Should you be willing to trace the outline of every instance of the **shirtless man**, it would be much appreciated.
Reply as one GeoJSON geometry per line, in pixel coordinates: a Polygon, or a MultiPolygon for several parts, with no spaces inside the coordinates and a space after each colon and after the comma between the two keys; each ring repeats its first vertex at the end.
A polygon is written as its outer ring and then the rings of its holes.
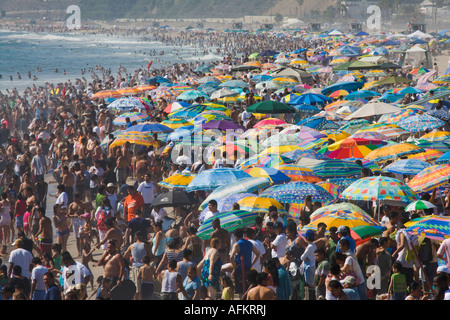
{"type": "Polygon", "coordinates": [[[67,241],[70,234],[70,230],[69,227],[70,223],[70,219],[67,218],[64,210],[62,210],[59,206],[55,205],[54,208],[54,212],[52,220],[56,230],[57,239],[57,243],[61,244],[62,252],[63,252],[67,250],[67,241]]]}
{"type": "Polygon", "coordinates": [[[246,300],[278,300],[278,298],[276,294],[272,289],[268,288],[267,287],[269,279],[268,278],[268,274],[263,272],[259,272],[257,276],[257,281],[258,285],[248,291],[246,300]]]}
{"type": "Polygon", "coordinates": [[[24,199],[25,197],[26,201],[27,207],[33,206],[36,199],[35,195],[34,195],[31,187],[26,187],[23,191],[24,199]]]}
{"type": "Polygon", "coordinates": [[[229,262],[230,247],[231,241],[231,237],[229,232],[221,227],[219,218],[215,218],[212,222],[212,226],[214,230],[211,234],[211,239],[213,238],[217,238],[220,240],[221,246],[219,250],[219,254],[221,259],[224,264],[229,262]]]}
{"type": "Polygon", "coordinates": [[[103,240],[96,245],[97,250],[99,248],[105,243],[109,242],[110,240],[114,240],[117,248],[120,249],[122,246],[123,241],[123,237],[122,232],[118,228],[114,226],[114,221],[112,218],[105,221],[106,227],[107,227],[107,231],[103,240]]]}
{"type": "Polygon", "coordinates": [[[71,204],[73,200],[73,188],[75,181],[73,173],[70,172],[68,166],[63,166],[62,171],[61,177],[62,179],[62,183],[65,187],[65,192],[67,193],[68,199],[68,203],[71,204]]]}
{"type": "Polygon", "coordinates": [[[81,217],[86,211],[86,204],[82,201],[79,193],[74,194],[74,200],[68,207],[67,217],[71,218],[72,220],[73,231],[76,238],[76,242],[78,253],[78,257],[81,257],[82,253],[81,242],[81,238],[79,233],[79,229],[83,222],[83,218],[81,217]]]}
{"type": "Polygon", "coordinates": [[[39,229],[37,233],[35,235],[36,238],[39,238],[39,247],[42,253],[43,253],[47,252],[52,253],[52,252],[53,232],[52,223],[51,219],[45,216],[45,210],[43,207],[39,207],[37,210],[39,217],[39,229]]]}
{"type": "Polygon", "coordinates": [[[117,177],[117,181],[119,185],[120,186],[121,186],[126,183],[127,175],[127,171],[128,163],[127,159],[123,153],[122,150],[117,150],[116,156],[117,160],[116,159],[117,177]]]}
{"type": "Polygon", "coordinates": [[[98,266],[103,266],[104,270],[103,277],[106,278],[110,278],[112,281],[112,286],[116,285],[125,279],[126,272],[125,271],[125,265],[123,256],[120,253],[116,246],[116,243],[113,239],[108,241],[107,249],[102,256],[98,262],[98,266]]]}

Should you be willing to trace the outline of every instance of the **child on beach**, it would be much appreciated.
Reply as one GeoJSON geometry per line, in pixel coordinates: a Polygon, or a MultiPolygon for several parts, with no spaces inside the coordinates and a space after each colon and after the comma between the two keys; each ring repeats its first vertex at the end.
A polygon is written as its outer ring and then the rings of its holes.
{"type": "Polygon", "coordinates": [[[26,212],[24,213],[23,220],[23,230],[27,238],[30,234],[32,221],[31,216],[32,218],[31,210],[32,212],[32,207],[28,207],[26,212]]]}
{"type": "Polygon", "coordinates": [[[402,273],[402,266],[401,262],[397,261],[395,262],[394,262],[392,267],[393,269],[393,273],[391,277],[391,279],[388,290],[389,295],[393,294],[392,295],[392,300],[405,300],[405,299],[407,292],[407,287],[406,278],[405,274],[402,273]]]}
{"type": "Polygon", "coordinates": [[[138,298],[141,300],[151,300],[154,290],[154,286],[153,282],[156,278],[156,272],[155,268],[151,264],[151,258],[147,255],[142,258],[144,265],[139,268],[138,277],[138,285],[140,285],[140,289],[141,296],[138,298]]]}
{"type": "MultiPolygon", "coordinates": [[[[98,262],[98,261],[94,259],[92,254],[91,247],[90,243],[87,242],[83,244],[82,249],[83,251],[81,260],[81,264],[83,264],[90,272],[89,262],[94,262],[94,263],[98,262]]],[[[91,281],[92,290],[94,290],[94,280],[91,276],[91,281]]]]}
{"type": "Polygon", "coordinates": [[[222,275],[221,280],[222,287],[223,287],[221,299],[224,300],[234,300],[234,288],[232,279],[226,275],[222,275]]]}

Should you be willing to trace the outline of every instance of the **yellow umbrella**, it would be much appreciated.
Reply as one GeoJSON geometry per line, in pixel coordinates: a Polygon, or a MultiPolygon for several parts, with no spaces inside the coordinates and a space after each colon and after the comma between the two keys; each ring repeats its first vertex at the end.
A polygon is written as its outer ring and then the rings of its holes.
{"type": "Polygon", "coordinates": [[[265,198],[256,196],[252,197],[246,197],[242,199],[237,202],[240,206],[240,210],[243,210],[251,212],[262,212],[269,213],[269,207],[274,206],[278,209],[278,212],[287,213],[282,204],[276,200],[271,198],[265,198]]]}
{"type": "Polygon", "coordinates": [[[152,145],[156,147],[158,146],[158,143],[155,141],[153,139],[148,133],[142,132],[121,132],[116,138],[110,146],[110,148],[114,148],[115,147],[120,146],[128,142],[132,144],[142,145],[146,146],[150,146],[152,145]]]}
{"type": "Polygon", "coordinates": [[[286,145],[282,146],[274,146],[267,148],[261,152],[261,155],[273,154],[277,154],[284,153],[296,150],[298,150],[303,149],[295,145],[286,145]]]}
{"type": "Polygon", "coordinates": [[[190,174],[183,173],[179,173],[171,176],[159,182],[158,185],[168,188],[186,188],[189,184],[195,177],[197,175],[193,174],[189,173],[190,174]]]}
{"type": "Polygon", "coordinates": [[[336,142],[343,140],[351,135],[345,131],[339,130],[325,130],[320,132],[323,133],[336,142]]]}

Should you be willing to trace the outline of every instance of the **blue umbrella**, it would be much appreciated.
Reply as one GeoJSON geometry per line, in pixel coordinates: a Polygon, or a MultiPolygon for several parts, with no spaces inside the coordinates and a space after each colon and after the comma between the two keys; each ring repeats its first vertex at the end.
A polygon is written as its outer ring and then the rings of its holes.
{"type": "Polygon", "coordinates": [[[202,131],[202,129],[198,127],[192,126],[194,125],[191,125],[182,127],[176,129],[168,135],[167,139],[171,141],[177,141],[182,139],[185,137],[189,136],[193,133],[197,132],[202,131]]]}
{"type": "Polygon", "coordinates": [[[282,155],[291,159],[295,161],[297,160],[301,157],[309,158],[318,160],[322,160],[329,159],[329,157],[323,154],[313,150],[294,150],[282,154],[282,155]]]}
{"type": "Polygon", "coordinates": [[[325,96],[325,95],[314,93],[304,93],[292,99],[288,102],[288,104],[293,105],[307,104],[308,105],[325,104],[326,102],[330,102],[333,100],[330,98],[325,96]]]}
{"type": "Polygon", "coordinates": [[[312,117],[304,119],[297,123],[297,125],[302,126],[306,126],[319,131],[323,130],[332,129],[339,129],[339,125],[333,121],[329,120],[325,117],[312,117]]]}
{"type": "Polygon", "coordinates": [[[443,154],[437,159],[435,160],[435,164],[450,164],[450,151],[447,152],[443,154]]]}
{"type": "Polygon", "coordinates": [[[185,191],[190,192],[200,190],[214,190],[219,187],[228,185],[238,180],[251,177],[246,171],[229,168],[215,168],[203,171],[196,176],[187,187],[185,191]]]}
{"type": "Polygon", "coordinates": [[[158,132],[173,132],[174,130],[162,124],[156,123],[147,123],[145,124],[138,124],[130,127],[124,130],[126,132],[132,132],[130,131],[139,132],[151,132],[149,133],[158,132]]]}
{"type": "Polygon", "coordinates": [[[355,91],[361,89],[364,85],[364,83],[359,81],[357,82],[352,81],[350,82],[339,82],[328,87],[320,91],[323,95],[327,95],[335,91],[340,90],[345,90],[349,92],[355,91]]]}
{"type": "Polygon", "coordinates": [[[445,125],[444,121],[426,114],[420,115],[414,115],[402,120],[398,123],[398,126],[410,132],[418,132],[430,130],[439,128],[445,125]]]}
{"type": "Polygon", "coordinates": [[[318,107],[304,104],[305,105],[294,105],[294,108],[296,108],[299,114],[302,115],[308,115],[308,116],[316,114],[321,112],[321,111],[318,107]]]}
{"type": "Polygon", "coordinates": [[[359,179],[347,178],[332,178],[327,180],[332,184],[339,186],[341,190],[344,190],[354,182],[358,180],[359,179]]]}
{"type": "Polygon", "coordinates": [[[349,100],[355,100],[360,99],[373,97],[378,96],[380,96],[380,93],[374,91],[366,90],[359,90],[350,93],[346,96],[345,97],[344,99],[349,100]]]}
{"type": "Polygon", "coordinates": [[[428,163],[427,162],[415,159],[406,159],[402,160],[399,160],[390,164],[382,170],[388,172],[390,172],[398,174],[415,175],[422,171],[424,169],[432,165],[428,163]]]}
{"type": "MultiPolygon", "coordinates": [[[[220,199],[214,199],[216,200],[218,205],[217,210],[220,212],[224,212],[231,211],[233,206],[233,204],[246,197],[253,197],[257,194],[251,193],[240,193],[236,194],[232,194],[220,199]]],[[[200,216],[201,216],[209,212],[209,208],[205,207],[200,216]]]]}
{"type": "Polygon", "coordinates": [[[435,109],[428,111],[425,113],[431,116],[439,119],[442,120],[446,121],[450,119],[450,115],[449,112],[443,109],[435,109]]]}
{"type": "Polygon", "coordinates": [[[422,91],[414,87],[407,87],[403,89],[402,88],[399,92],[398,90],[398,94],[404,95],[407,94],[418,94],[422,93],[422,91]]]}
{"type": "Polygon", "coordinates": [[[300,181],[295,181],[276,186],[266,196],[270,198],[274,199],[281,203],[303,203],[306,196],[311,195],[313,202],[319,201],[323,204],[327,204],[335,200],[331,194],[321,186],[311,183],[300,181]]]}
{"type": "Polygon", "coordinates": [[[194,100],[200,97],[201,98],[205,98],[206,100],[210,100],[209,96],[205,93],[203,91],[197,90],[188,90],[186,91],[185,91],[178,96],[177,95],[177,100],[194,100]]]}

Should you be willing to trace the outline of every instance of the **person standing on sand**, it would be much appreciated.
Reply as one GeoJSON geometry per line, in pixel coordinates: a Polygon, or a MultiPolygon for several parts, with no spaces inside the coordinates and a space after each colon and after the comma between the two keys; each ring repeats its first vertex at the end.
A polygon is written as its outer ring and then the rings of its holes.
{"type": "Polygon", "coordinates": [[[53,228],[51,219],[45,216],[45,210],[43,207],[39,207],[37,210],[40,219],[39,222],[39,230],[34,236],[39,239],[39,247],[42,253],[49,252],[50,254],[53,242],[53,228]]]}
{"type": "Polygon", "coordinates": [[[74,194],[74,200],[68,207],[67,217],[72,218],[72,223],[74,235],[76,240],[76,244],[78,255],[78,257],[82,257],[81,239],[79,231],[81,226],[83,225],[83,220],[82,216],[86,211],[86,204],[82,201],[79,193],[74,194]]]}
{"type": "Polygon", "coordinates": [[[110,240],[108,243],[107,249],[99,260],[98,262],[98,266],[103,266],[104,271],[103,273],[103,277],[112,279],[112,287],[118,284],[126,278],[125,262],[123,257],[116,246],[116,241],[110,240]]]}
{"type": "Polygon", "coordinates": [[[257,286],[249,290],[246,297],[246,300],[278,300],[278,298],[275,292],[271,289],[267,287],[269,283],[269,278],[267,273],[263,272],[259,272],[257,276],[257,286]]]}
{"type": "Polygon", "coordinates": [[[115,241],[116,246],[119,251],[122,246],[123,240],[123,238],[122,233],[120,229],[115,226],[115,223],[113,218],[111,218],[107,220],[106,219],[105,224],[107,228],[107,231],[103,240],[99,242],[96,246],[97,249],[101,247],[103,244],[108,243],[111,241],[115,241]]]}

